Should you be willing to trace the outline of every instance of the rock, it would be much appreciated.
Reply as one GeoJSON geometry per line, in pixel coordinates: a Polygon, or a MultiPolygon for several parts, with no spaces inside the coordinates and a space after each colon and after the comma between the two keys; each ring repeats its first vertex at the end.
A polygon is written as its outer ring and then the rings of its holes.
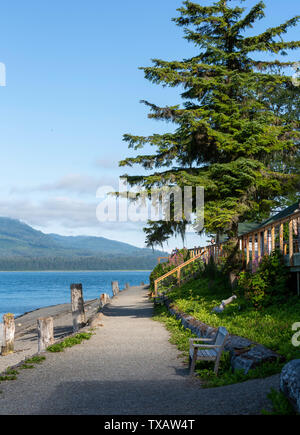
{"type": "Polygon", "coordinates": [[[289,362],[283,367],[280,377],[280,390],[284,393],[291,403],[297,412],[300,413],[300,359],[296,359],[289,362]]]}
{"type": "Polygon", "coordinates": [[[213,312],[217,313],[218,314],[223,312],[225,307],[221,304],[222,305],[213,308],[212,311],[213,312]]]}
{"type": "Polygon", "coordinates": [[[248,350],[247,348],[245,352],[241,349],[231,351],[231,363],[233,370],[243,370],[246,375],[249,370],[254,368],[266,362],[273,362],[282,357],[276,353],[262,345],[256,345],[248,350]]]}
{"type": "Polygon", "coordinates": [[[244,355],[232,356],[231,361],[231,365],[234,371],[242,370],[246,375],[252,367],[253,369],[253,360],[251,359],[249,359],[243,354],[244,355]]]}
{"type": "Polygon", "coordinates": [[[253,342],[248,339],[234,335],[230,335],[227,339],[225,345],[225,350],[228,351],[236,351],[244,349],[249,350],[250,346],[253,345],[253,342]]]}

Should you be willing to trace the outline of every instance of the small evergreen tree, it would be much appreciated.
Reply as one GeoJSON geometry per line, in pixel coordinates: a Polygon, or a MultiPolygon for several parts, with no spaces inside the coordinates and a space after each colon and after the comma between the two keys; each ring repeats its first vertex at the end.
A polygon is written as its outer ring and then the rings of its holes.
{"type": "MultiPolygon", "coordinates": [[[[293,85],[291,78],[284,71],[294,63],[268,59],[254,60],[253,53],[284,55],[300,47],[300,41],[285,42],[281,36],[300,21],[299,15],[256,36],[248,36],[244,33],[264,16],[264,3],[260,1],[246,13],[246,9],[241,7],[230,7],[229,1],[220,0],[207,7],[187,0],[179,10],[179,16],[172,21],[184,28],[185,38],[196,46],[198,53],[195,57],[178,61],[153,60],[153,66],[142,68],[146,78],[153,83],[165,86],[184,88],[181,94],[183,104],[170,107],[159,107],[149,102],[143,101],[150,109],[149,118],[173,123],[176,128],[170,133],[153,135],[146,137],[127,134],[123,137],[132,149],[138,150],[149,144],[155,148],[154,154],[141,154],[120,162],[120,166],[140,165],[151,172],[148,176],[126,176],[130,185],[137,185],[149,192],[151,188],[165,185],[192,186],[203,186],[205,190],[205,231],[212,234],[225,233],[235,243],[239,223],[251,220],[259,220],[268,216],[271,210],[278,205],[281,199],[297,190],[299,179],[297,167],[293,162],[299,153],[299,89],[293,85]]],[[[149,247],[162,243],[176,232],[183,233],[190,216],[183,216],[183,222],[150,222],[145,230],[149,247]]]]}

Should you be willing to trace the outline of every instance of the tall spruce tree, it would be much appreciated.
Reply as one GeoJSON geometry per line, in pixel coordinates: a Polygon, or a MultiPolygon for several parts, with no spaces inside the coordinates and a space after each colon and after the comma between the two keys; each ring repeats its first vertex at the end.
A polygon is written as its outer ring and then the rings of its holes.
{"type": "MultiPolygon", "coordinates": [[[[265,4],[260,0],[248,13],[245,8],[231,6],[230,1],[220,0],[207,7],[187,0],[179,10],[179,17],[173,19],[177,25],[183,27],[187,41],[194,43],[198,52],[195,57],[178,61],[153,60],[153,66],[144,68],[145,78],[153,83],[183,89],[181,96],[183,103],[169,107],[159,107],[144,100],[150,111],[149,118],[173,123],[176,128],[170,133],[147,136],[124,135],[124,139],[135,151],[149,144],[156,148],[153,154],[143,154],[121,161],[119,166],[132,166],[137,164],[151,172],[148,176],[126,176],[130,185],[142,188],[149,192],[151,188],[165,185],[192,186],[203,186],[205,190],[205,232],[214,234],[226,233],[232,241],[237,239],[238,224],[245,221],[260,220],[270,214],[271,210],[290,194],[297,191],[299,182],[299,172],[293,162],[299,155],[299,91],[285,71],[293,62],[283,62],[277,59],[270,60],[266,54],[286,55],[289,50],[300,48],[300,41],[285,42],[281,36],[300,21],[299,15],[256,36],[247,36],[247,29],[253,28],[256,22],[264,17],[265,4]],[[264,57],[260,60],[254,59],[259,52],[264,57]]],[[[146,231],[146,241],[149,246],[160,244],[176,233],[183,234],[189,217],[183,216],[183,222],[149,222],[146,231]]]]}

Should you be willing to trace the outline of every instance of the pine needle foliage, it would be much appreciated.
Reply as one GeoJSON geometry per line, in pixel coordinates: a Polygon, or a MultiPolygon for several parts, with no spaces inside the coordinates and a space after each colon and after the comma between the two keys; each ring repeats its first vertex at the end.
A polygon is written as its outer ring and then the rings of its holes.
{"type": "MultiPolygon", "coordinates": [[[[296,16],[283,23],[254,36],[249,36],[248,30],[254,28],[257,21],[265,17],[265,5],[261,0],[249,10],[232,2],[221,0],[206,6],[186,0],[178,10],[179,16],[173,19],[176,25],[183,28],[185,39],[196,46],[197,56],[181,60],[168,61],[153,59],[152,66],[142,68],[146,79],[155,84],[180,89],[181,103],[172,106],[160,107],[147,101],[142,101],[150,110],[149,118],[172,123],[174,127],[170,133],[143,136],[124,134],[124,141],[139,155],[120,161],[120,167],[137,165],[149,171],[149,175],[126,176],[131,186],[138,186],[150,194],[151,189],[163,186],[203,186],[205,190],[205,223],[204,230],[208,233],[225,233],[231,238],[236,238],[239,223],[251,220],[258,221],[266,217],[283,199],[296,192],[299,186],[299,172],[295,163],[299,156],[299,89],[286,72],[294,63],[281,60],[282,56],[300,47],[300,41],[285,41],[284,36],[289,29],[298,25],[300,16],[296,16]],[[151,154],[138,154],[147,145],[151,145],[155,151],[151,154]]],[[[161,244],[174,234],[184,232],[190,216],[184,216],[181,225],[176,222],[150,221],[145,231],[148,247],[161,244]]]]}

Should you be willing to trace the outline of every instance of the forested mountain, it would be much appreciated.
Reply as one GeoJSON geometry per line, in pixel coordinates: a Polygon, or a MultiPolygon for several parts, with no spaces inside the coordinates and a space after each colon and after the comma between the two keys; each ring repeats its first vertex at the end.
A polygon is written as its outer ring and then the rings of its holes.
{"type": "Polygon", "coordinates": [[[107,239],[102,237],[82,236],[62,236],[54,234],[45,234],[32,228],[28,225],[17,220],[3,217],[0,217],[0,270],[76,270],[80,269],[91,270],[120,269],[152,269],[157,262],[157,257],[163,255],[168,255],[160,251],[153,251],[149,249],[143,249],[121,242],[107,239]]]}

